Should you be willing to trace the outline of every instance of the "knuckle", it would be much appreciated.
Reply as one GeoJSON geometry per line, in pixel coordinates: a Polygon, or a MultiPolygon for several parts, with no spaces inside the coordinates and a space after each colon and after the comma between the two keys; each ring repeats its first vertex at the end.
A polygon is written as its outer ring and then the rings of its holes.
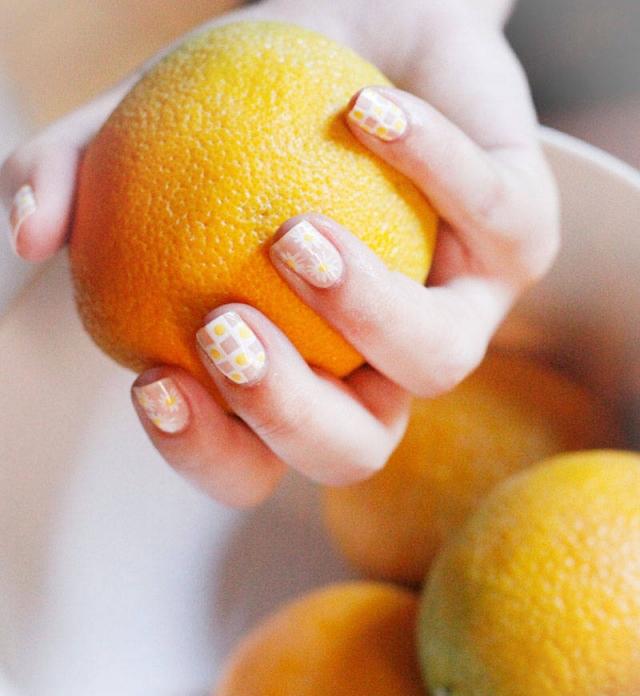
{"type": "Polygon", "coordinates": [[[556,211],[550,210],[539,215],[534,227],[523,240],[518,252],[520,263],[523,268],[526,282],[533,283],[541,279],[550,269],[554,263],[560,251],[561,241],[559,217],[556,211]]]}
{"type": "Polygon", "coordinates": [[[356,484],[369,479],[384,468],[391,454],[393,448],[389,445],[375,448],[364,448],[360,444],[351,451],[343,452],[339,459],[339,466],[336,465],[336,459],[324,462],[321,468],[322,474],[317,480],[324,485],[341,487],[356,484]]]}
{"type": "Polygon", "coordinates": [[[422,373],[416,381],[411,390],[413,394],[421,398],[432,399],[452,391],[480,364],[486,352],[487,344],[474,342],[468,337],[467,332],[458,331],[456,339],[448,344],[446,349],[430,366],[429,370],[422,373]]]}
{"type": "Polygon", "coordinates": [[[472,215],[481,228],[492,230],[504,228],[505,224],[504,220],[506,211],[510,209],[513,196],[511,189],[503,178],[497,175],[492,178],[491,182],[487,184],[479,195],[472,208],[472,215]]]}
{"type": "Polygon", "coordinates": [[[276,440],[288,439],[310,428],[310,417],[309,410],[299,403],[297,399],[289,399],[285,402],[281,401],[261,409],[259,415],[251,418],[251,426],[259,437],[268,440],[278,439],[276,440]]]}

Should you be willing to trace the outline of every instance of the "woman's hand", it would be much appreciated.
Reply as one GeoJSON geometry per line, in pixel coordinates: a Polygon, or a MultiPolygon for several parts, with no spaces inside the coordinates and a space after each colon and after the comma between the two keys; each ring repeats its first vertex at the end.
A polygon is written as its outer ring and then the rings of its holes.
{"type": "MultiPolygon", "coordinates": [[[[141,375],[134,386],[134,403],[148,434],[167,461],[215,498],[234,505],[251,505],[269,495],[288,465],[323,483],[344,484],[364,478],[382,467],[404,432],[411,393],[431,397],[453,387],[481,361],[493,332],[519,294],[548,270],[558,247],[557,203],[553,182],[537,142],[535,117],[523,75],[497,27],[463,3],[413,0],[381,5],[373,13],[363,0],[353,0],[337,10],[319,12],[317,0],[270,0],[228,18],[280,18],[304,24],[351,44],[408,91],[371,86],[353,97],[347,120],[356,138],[412,180],[443,216],[429,288],[388,270],[380,259],[347,230],[323,216],[305,211],[274,232],[271,260],[294,291],[362,353],[368,364],[342,382],[307,365],[287,338],[266,317],[252,307],[236,304],[213,308],[197,338],[203,362],[235,415],[228,415],[193,377],[173,367],[157,367],[141,375]],[[229,369],[224,339],[229,336],[246,348],[247,361],[240,371],[229,369]],[[394,116],[391,129],[380,130],[371,111],[374,104],[394,116]]],[[[23,257],[38,261],[57,251],[67,236],[78,163],[82,149],[136,77],[58,123],[20,149],[5,163],[0,176],[0,193],[11,210],[15,249],[23,257]]]]}

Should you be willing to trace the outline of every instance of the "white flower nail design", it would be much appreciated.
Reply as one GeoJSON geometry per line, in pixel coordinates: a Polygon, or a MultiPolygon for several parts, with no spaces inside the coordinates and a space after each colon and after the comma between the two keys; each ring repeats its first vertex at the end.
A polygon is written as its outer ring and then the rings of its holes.
{"type": "Polygon", "coordinates": [[[342,257],[334,245],[309,222],[303,220],[290,229],[276,242],[271,247],[272,254],[280,261],[313,286],[320,288],[328,288],[336,284],[341,277],[344,269],[342,257]]]}

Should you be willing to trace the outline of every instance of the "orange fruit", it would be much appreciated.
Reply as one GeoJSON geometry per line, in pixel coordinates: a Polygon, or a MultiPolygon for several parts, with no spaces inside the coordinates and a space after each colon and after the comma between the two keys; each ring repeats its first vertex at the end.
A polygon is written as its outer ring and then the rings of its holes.
{"type": "Polygon", "coordinates": [[[389,585],[370,583],[347,583],[327,587],[300,598],[280,609],[243,639],[226,666],[215,696],[357,696],[426,696],[419,671],[415,642],[418,599],[414,594],[389,585]]]}
{"type": "Polygon", "coordinates": [[[87,149],[80,169],[77,205],[70,250],[77,305],[86,328],[101,348],[121,363],[137,371],[162,363],[181,366],[211,384],[196,354],[194,335],[208,311],[228,301],[242,301],[260,309],[290,337],[307,361],[342,377],[363,362],[358,353],[290,290],[271,265],[265,247],[280,224],[293,215],[313,210],[331,216],[367,243],[392,268],[424,282],[429,267],[435,239],[436,216],[415,185],[362,147],[346,126],[343,115],[351,96],[364,85],[389,83],[378,70],[349,50],[309,30],[280,23],[248,22],[221,26],[188,41],[150,70],[115,110],[87,149]]]}
{"type": "Polygon", "coordinates": [[[488,496],[438,558],[424,593],[420,619],[420,649],[425,676],[433,693],[460,696],[638,696],[640,692],[640,454],[626,452],[596,451],[559,456],[503,482],[488,496]]]}
{"type": "Polygon", "coordinates": [[[436,553],[446,538],[459,527],[485,494],[497,483],[511,474],[544,458],[565,451],[618,445],[621,441],[617,424],[607,407],[591,393],[554,369],[526,358],[492,352],[477,370],[452,392],[434,400],[415,399],[406,435],[384,469],[367,481],[343,488],[327,488],[322,492],[325,522],[338,547],[355,566],[372,577],[414,584],[421,583],[436,553]]]}

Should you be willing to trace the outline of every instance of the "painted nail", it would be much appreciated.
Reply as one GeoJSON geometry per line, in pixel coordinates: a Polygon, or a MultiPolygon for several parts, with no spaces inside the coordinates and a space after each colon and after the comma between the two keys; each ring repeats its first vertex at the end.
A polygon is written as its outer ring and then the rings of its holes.
{"type": "Polygon", "coordinates": [[[145,412],[147,416],[156,427],[163,432],[172,434],[180,431],[188,424],[190,416],[188,405],[172,378],[164,378],[146,385],[133,387],[133,392],[136,399],[145,412]]]}
{"type": "Polygon", "coordinates": [[[11,241],[14,251],[16,251],[19,232],[22,225],[28,217],[34,213],[36,209],[36,204],[34,192],[30,185],[26,184],[20,188],[14,197],[10,215],[11,235],[11,241]]]}
{"type": "Polygon", "coordinates": [[[196,338],[200,346],[214,366],[232,382],[239,384],[249,384],[255,382],[262,376],[266,361],[266,356],[264,347],[251,329],[236,312],[229,311],[215,318],[198,331],[196,338]]]}
{"type": "Polygon", "coordinates": [[[348,115],[349,119],[368,133],[376,136],[384,141],[392,141],[402,136],[408,127],[408,120],[402,109],[373,89],[365,88],[360,92],[354,105],[348,115]]]}
{"type": "Polygon", "coordinates": [[[338,251],[332,243],[325,237],[308,221],[303,220],[290,229],[277,241],[271,246],[271,251],[280,261],[313,286],[320,288],[327,288],[332,286],[341,278],[344,268],[342,259],[338,251]]]}

